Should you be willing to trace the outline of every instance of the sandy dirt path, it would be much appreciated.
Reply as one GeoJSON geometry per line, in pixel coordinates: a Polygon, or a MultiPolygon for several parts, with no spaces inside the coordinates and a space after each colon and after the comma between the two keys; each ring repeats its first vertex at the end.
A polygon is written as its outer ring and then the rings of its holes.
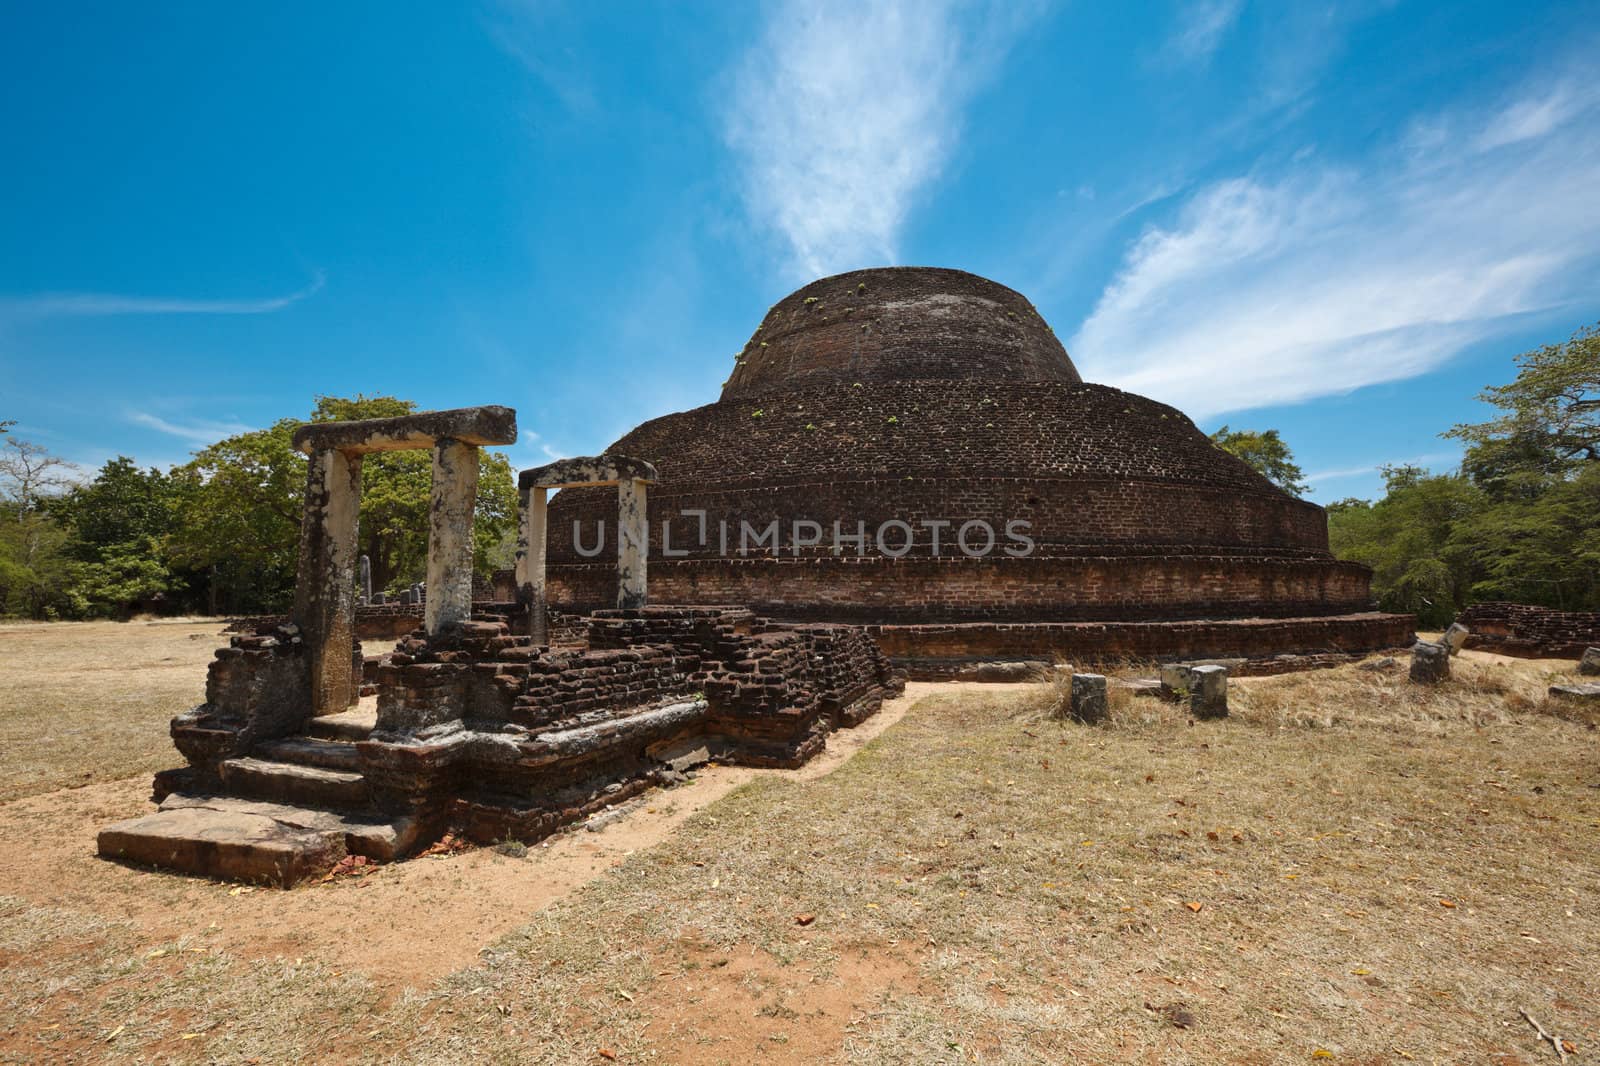
{"type": "Polygon", "coordinates": [[[652,790],[627,806],[621,816],[597,833],[581,829],[552,837],[518,860],[485,848],[421,858],[380,868],[368,877],[305,886],[291,891],[256,889],[127,867],[95,857],[94,834],[104,824],[150,811],[147,777],[38,794],[0,805],[0,853],[10,857],[0,868],[0,892],[40,904],[127,920],[157,943],[203,933],[206,943],[245,957],[277,956],[315,958],[338,970],[361,970],[387,991],[419,986],[475,962],[481,949],[636,852],[662,841],[693,814],[759,775],[781,774],[802,781],[816,780],[837,768],[929,694],[975,688],[991,691],[1026,686],[912,682],[904,695],[886,703],[880,713],[857,728],[832,734],[825,752],[797,772],[709,765],[687,784],[670,790],[652,790]]]}

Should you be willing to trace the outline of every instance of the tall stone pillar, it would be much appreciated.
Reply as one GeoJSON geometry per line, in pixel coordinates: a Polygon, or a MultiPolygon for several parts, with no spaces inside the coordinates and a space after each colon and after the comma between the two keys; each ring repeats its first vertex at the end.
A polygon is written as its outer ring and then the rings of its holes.
{"type": "Polygon", "coordinates": [[[355,701],[358,689],[353,673],[352,649],[359,507],[361,491],[361,455],[330,448],[315,450],[310,455],[299,551],[294,617],[301,630],[310,659],[310,708],[313,715],[340,713],[355,701]]]}
{"type": "Polygon", "coordinates": [[[360,577],[360,587],[359,604],[368,605],[372,600],[372,575],[370,558],[366,554],[362,554],[359,559],[360,577]]]}
{"type": "Polygon", "coordinates": [[[519,490],[519,528],[516,558],[516,579],[520,597],[528,606],[530,613],[530,634],[535,645],[548,644],[545,585],[548,489],[539,485],[519,490]]]}
{"type": "Polygon", "coordinates": [[[646,481],[634,478],[623,478],[618,483],[619,512],[618,517],[618,608],[635,609],[645,607],[647,600],[647,577],[648,531],[646,501],[646,481]]]}
{"type": "Polygon", "coordinates": [[[457,629],[470,618],[473,569],[472,531],[479,466],[478,448],[451,438],[438,438],[433,445],[432,482],[424,625],[428,637],[436,637],[457,629]]]}

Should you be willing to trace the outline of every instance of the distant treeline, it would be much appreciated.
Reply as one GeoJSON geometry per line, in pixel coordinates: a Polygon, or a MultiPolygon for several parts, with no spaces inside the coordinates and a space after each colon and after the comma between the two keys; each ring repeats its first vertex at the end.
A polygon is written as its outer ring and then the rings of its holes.
{"type": "MultiPolygon", "coordinates": [[[[88,481],[72,477],[72,467],[35,444],[16,438],[12,422],[0,424],[0,613],[43,619],[127,616],[133,612],[243,614],[282,612],[292,600],[306,463],[291,447],[292,431],[306,419],[284,418],[267,429],[235,435],[195,453],[191,461],[168,472],[141,468],[124,456],[108,462],[88,481]]],[[[427,450],[370,454],[364,461],[359,547],[371,559],[375,589],[399,588],[424,577],[432,461],[427,450]]],[[[499,453],[484,452],[475,525],[475,564],[484,572],[509,560],[515,521],[515,491],[509,462],[499,453]]],[[[416,410],[415,403],[388,396],[319,399],[308,420],[331,421],[395,416],[416,410]]]]}

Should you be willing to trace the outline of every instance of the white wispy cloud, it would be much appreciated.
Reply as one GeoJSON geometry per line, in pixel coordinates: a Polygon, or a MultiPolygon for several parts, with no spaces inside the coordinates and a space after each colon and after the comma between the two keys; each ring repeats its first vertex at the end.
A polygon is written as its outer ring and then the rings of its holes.
{"type": "Polygon", "coordinates": [[[0,310],[16,316],[82,316],[178,314],[251,315],[279,311],[313,295],[323,287],[325,279],[320,272],[311,284],[297,291],[281,296],[252,299],[208,299],[153,297],[98,293],[49,293],[0,299],[0,310]]]}
{"type": "Polygon", "coordinates": [[[1180,17],[1177,28],[1167,43],[1166,52],[1182,60],[1192,62],[1208,60],[1220,46],[1230,28],[1234,25],[1243,9],[1243,0],[1197,0],[1187,7],[1180,17]]]}
{"type": "Polygon", "coordinates": [[[1453,464],[1459,461],[1460,457],[1458,453],[1444,452],[1435,452],[1394,461],[1375,462],[1360,466],[1316,472],[1305,476],[1305,481],[1312,484],[1363,477],[1379,472],[1385,466],[1416,466],[1429,467],[1435,464],[1448,462],[1453,464]]]}
{"type": "Polygon", "coordinates": [[[961,112],[1020,29],[1036,12],[1030,4],[960,6],[950,0],[787,0],[772,9],[765,33],[741,61],[730,93],[734,103],[725,118],[725,138],[740,163],[742,191],[756,225],[779,236],[788,246],[795,271],[810,276],[895,261],[899,234],[919,192],[940,175],[959,133],[961,112]]]}
{"type": "Polygon", "coordinates": [[[228,437],[250,431],[251,427],[234,421],[190,420],[179,422],[166,419],[146,411],[129,411],[126,416],[128,421],[199,445],[206,446],[228,437]]]}
{"type": "Polygon", "coordinates": [[[1145,230],[1069,346],[1085,377],[1168,400],[1196,417],[1340,392],[1423,373],[1502,328],[1506,317],[1556,307],[1593,282],[1600,256],[1600,90],[1571,81],[1525,94],[1489,114],[1437,116],[1413,125],[1413,135],[1365,166],[1324,164],[1310,155],[1275,173],[1237,177],[1200,188],[1186,200],[1172,224],[1145,230]]]}

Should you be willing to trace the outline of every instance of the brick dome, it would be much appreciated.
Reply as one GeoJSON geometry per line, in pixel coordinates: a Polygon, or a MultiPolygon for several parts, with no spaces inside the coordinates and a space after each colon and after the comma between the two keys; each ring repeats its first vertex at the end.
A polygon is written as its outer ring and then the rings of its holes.
{"type": "Polygon", "coordinates": [[[724,400],[766,391],[776,386],[798,387],[829,382],[924,380],[1050,381],[1077,383],[1081,380],[1066,351],[1034,306],[1023,295],[988,279],[957,270],[914,267],[860,270],[814,281],[773,306],[743,349],[722,394],[724,400]]]}
{"type": "MultiPolygon", "coordinates": [[[[1282,492],[1241,461],[1220,450],[1180,411],[1147,398],[1082,381],[1062,345],[1026,298],[994,282],[952,269],[899,268],[860,271],[815,281],[775,304],[751,338],[716,403],[645,422],[607,450],[655,463],[662,480],[650,490],[650,596],[657,603],[746,604],[772,617],[880,623],[1006,623],[1325,617],[1369,610],[1369,570],[1331,557],[1323,509],[1282,492]],[[1034,549],[1023,558],[996,549],[976,559],[951,548],[955,529],[978,519],[1000,532],[1024,521],[1034,549]],[[899,555],[832,551],[833,522],[847,532],[899,522],[917,532],[899,555]],[[777,521],[781,546],[737,551],[741,525],[762,531],[777,521]],[[827,531],[820,545],[790,543],[795,523],[815,522],[827,531]],[[926,523],[949,522],[936,553],[926,523]],[[726,553],[718,533],[733,531],[726,553]]],[[[614,535],[599,555],[581,556],[573,541],[575,522],[592,548],[597,522],[615,522],[615,500],[609,489],[561,491],[551,502],[548,553],[550,602],[578,608],[604,605],[613,592],[614,535]]]]}

